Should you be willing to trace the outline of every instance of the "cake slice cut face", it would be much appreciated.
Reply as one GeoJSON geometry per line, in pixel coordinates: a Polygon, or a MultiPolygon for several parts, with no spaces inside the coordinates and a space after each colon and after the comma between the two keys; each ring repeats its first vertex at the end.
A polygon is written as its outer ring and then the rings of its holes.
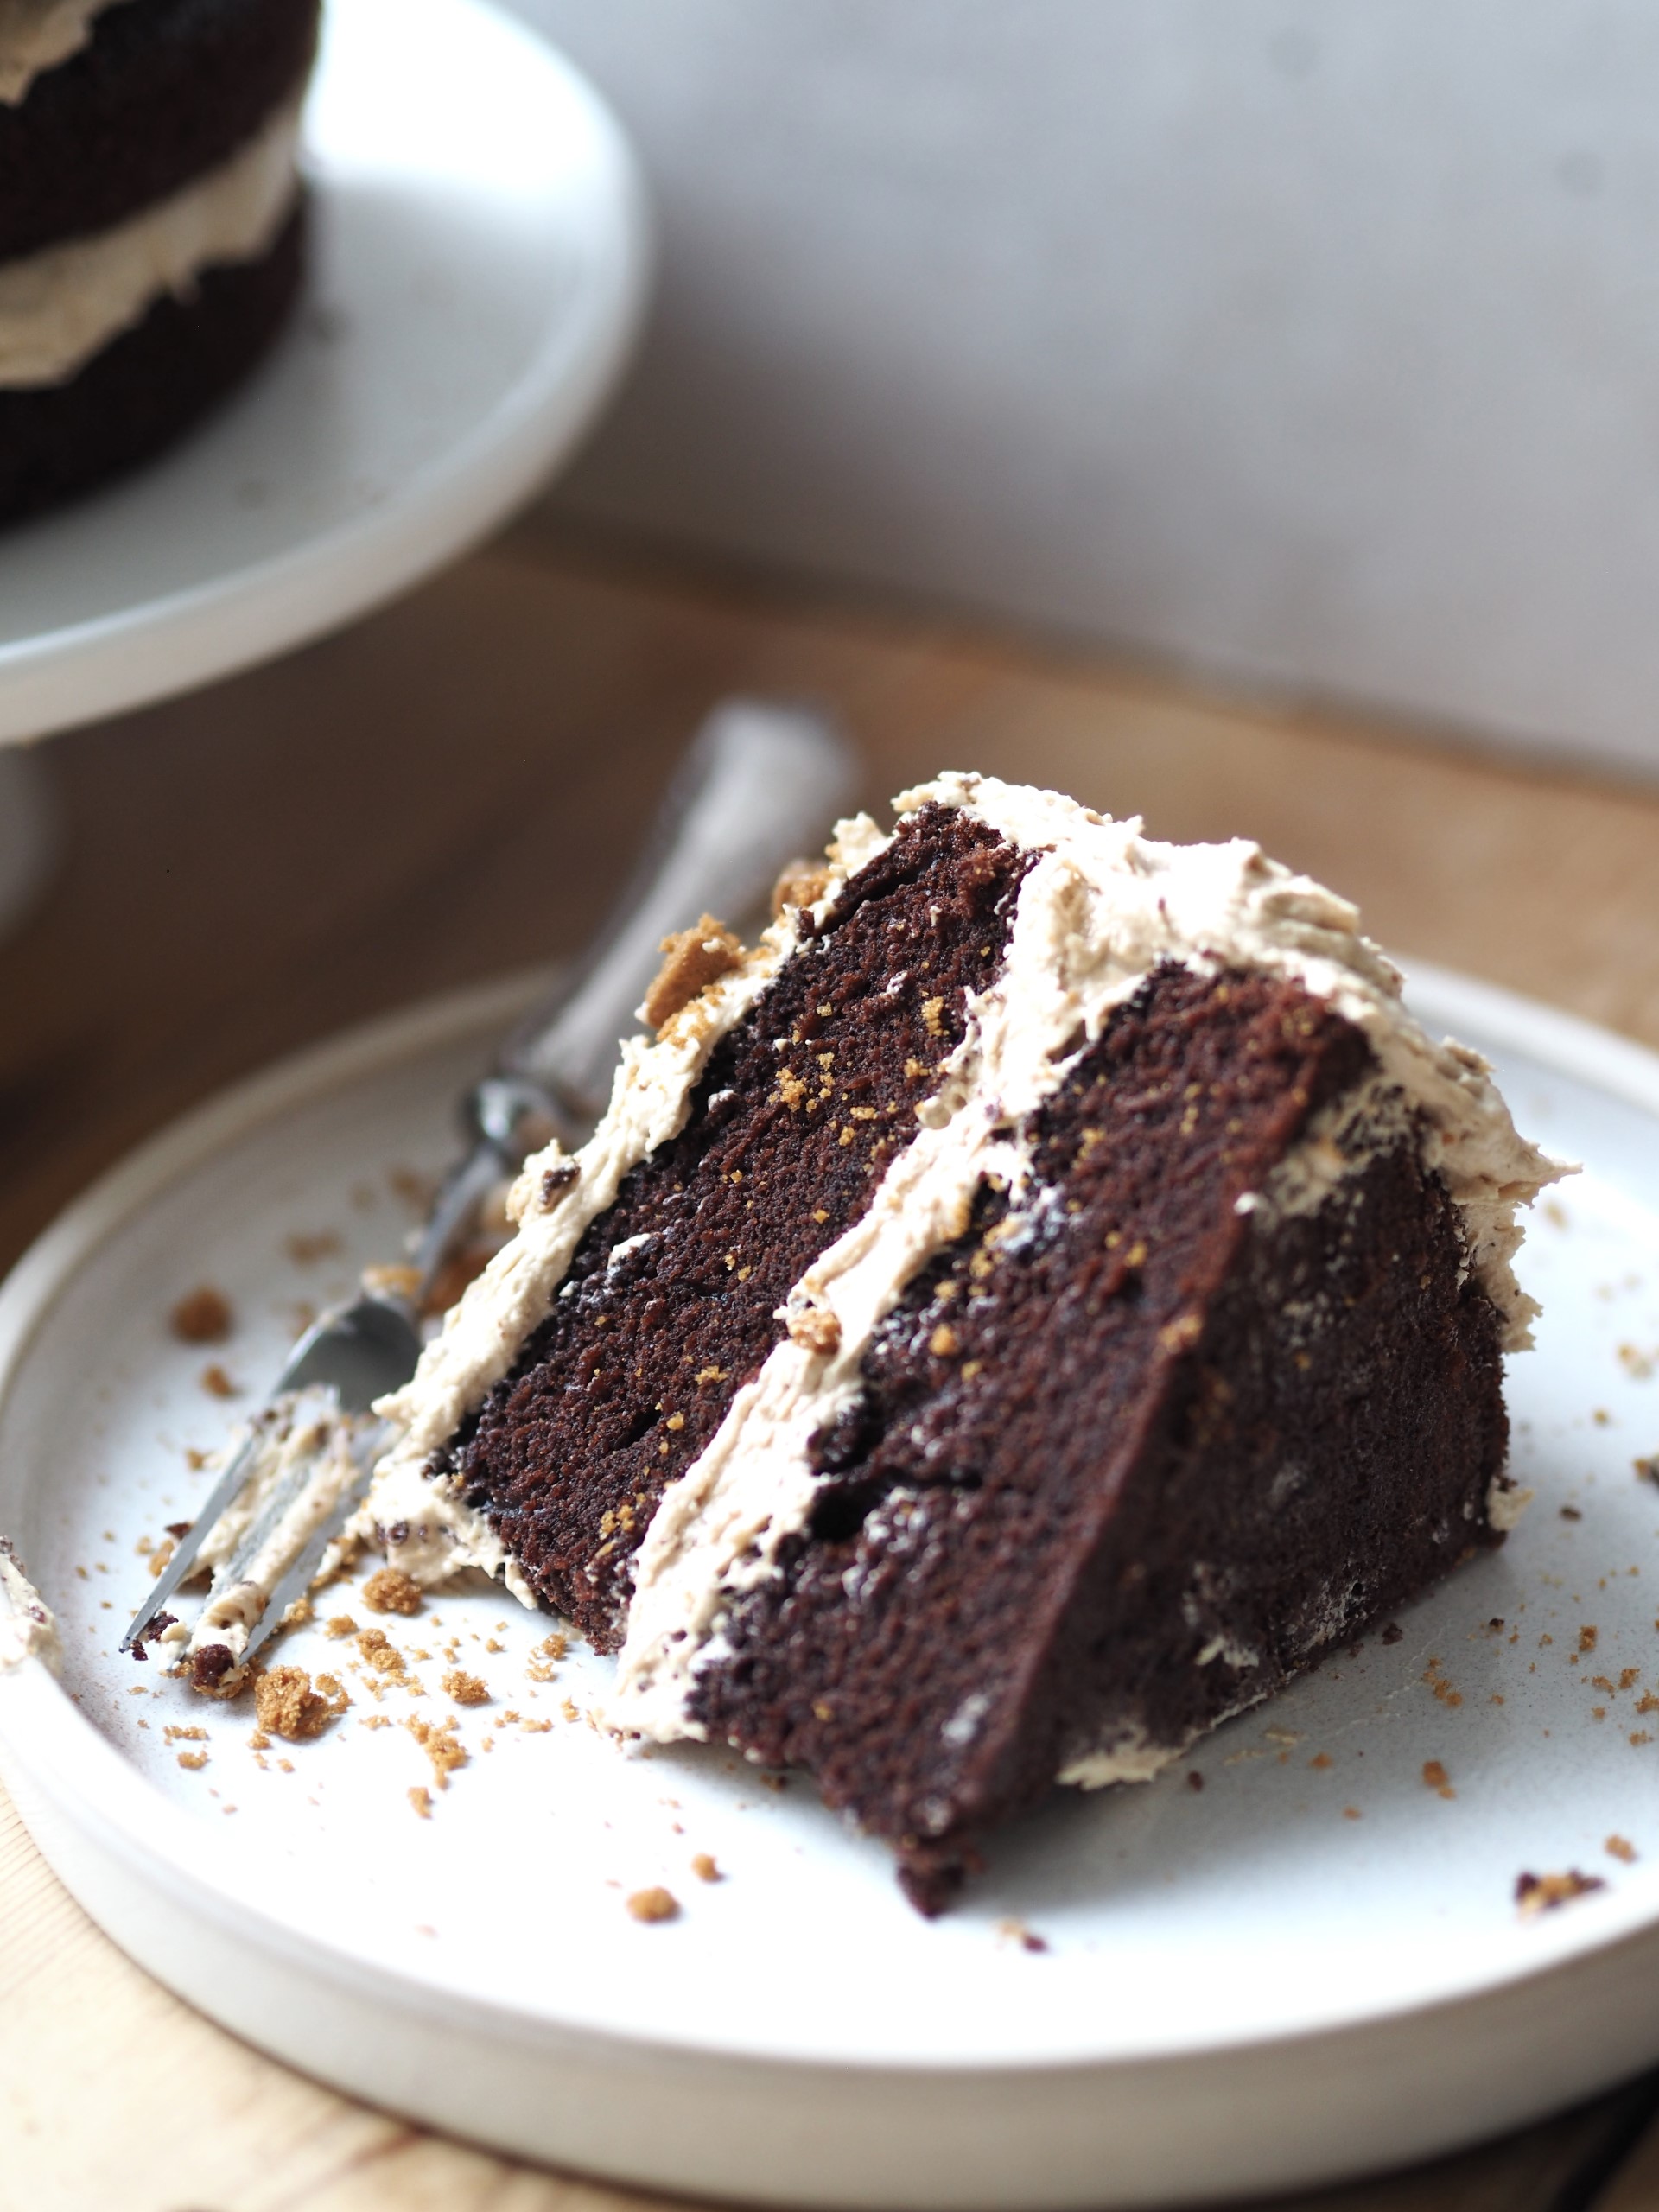
{"type": "Polygon", "coordinates": [[[1482,1062],[1423,1036],[1351,907],[1247,846],[1165,847],[1050,793],[950,775],[903,799],[894,835],[844,823],[820,896],[785,913],[753,955],[703,948],[724,971],[625,1057],[607,1119],[580,1155],[538,1154],[515,1192],[519,1233],[458,1306],[391,1411],[403,1425],[364,1516],[398,1563],[423,1580],[481,1565],[620,1656],[609,1720],[626,1735],[713,1739],[811,1773],[826,1800],[893,1847],[912,1898],[937,1910],[976,1863],[982,1839],[1054,1785],[1141,1779],[1502,1534],[1510,1519],[1501,1354],[1526,1342],[1530,1307],[1512,1277],[1516,1212],[1557,1170],[1515,1129],[1482,1062]]]}

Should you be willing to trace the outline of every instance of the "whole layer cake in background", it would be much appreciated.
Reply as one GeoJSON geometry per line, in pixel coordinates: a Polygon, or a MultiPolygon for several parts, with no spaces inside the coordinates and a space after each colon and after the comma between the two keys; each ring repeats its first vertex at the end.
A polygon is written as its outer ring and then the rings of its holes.
{"type": "Polygon", "coordinates": [[[0,521],[18,518],[86,489],[161,451],[235,387],[270,346],[298,295],[303,261],[304,204],[296,163],[300,111],[316,45],[319,0],[0,0],[0,521]]]}

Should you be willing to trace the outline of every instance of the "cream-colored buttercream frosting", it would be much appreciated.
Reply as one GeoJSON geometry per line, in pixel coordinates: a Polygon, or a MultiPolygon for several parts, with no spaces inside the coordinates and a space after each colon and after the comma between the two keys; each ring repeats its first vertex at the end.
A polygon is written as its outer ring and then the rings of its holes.
{"type": "MultiPolygon", "coordinates": [[[[1121,1003],[1161,963],[1264,971],[1296,981],[1362,1028],[1376,1063],[1367,1083],[1323,1112],[1262,1188],[1240,1202],[1268,1220],[1321,1206],[1381,1150],[1410,1141],[1458,1207],[1469,1268],[1494,1302],[1508,1347],[1524,1345],[1533,1308],[1512,1275],[1517,1212],[1560,1169],[1518,1135],[1482,1060],[1459,1046],[1433,1043],[1402,1006],[1399,976],[1361,931],[1352,906],[1267,859],[1254,844],[1168,846],[1050,792],[954,773],[902,796],[901,813],[933,803],[962,810],[1035,856],[1022,881],[1001,970],[969,1004],[966,1032],[910,1146],[890,1163],[865,1214],[801,1277],[780,1313],[787,1331],[699,1458],[665,1492],[634,1562],[632,1592],[610,1718],[618,1729],[664,1740],[700,1733],[688,1710],[696,1673],[721,1656],[722,1621],[733,1600],[773,1573],[779,1545],[804,1521],[816,1490],[810,1439],[857,1395],[861,1363],[874,1332],[920,1268],[966,1228],[976,1192],[988,1176],[1008,1185],[1016,1211],[1031,1181],[1024,1128],[1121,1003]]],[[[555,1147],[529,1163],[514,1194],[519,1233],[465,1297],[407,1389],[380,1408],[403,1427],[402,1441],[378,1470],[358,1533],[396,1532],[391,1555],[423,1581],[467,1564],[501,1573],[529,1598],[488,1524],[425,1471],[545,1313],[584,1230],[611,1201],[627,1170],[679,1128],[712,1044],[749,1009],[796,940],[787,916],[741,972],[723,979],[670,1024],[658,1043],[626,1046],[609,1112],[588,1146],[569,1161],[555,1147]]],[[[1183,1747],[1152,1745],[1120,1725],[1113,1738],[1071,1756],[1064,1777],[1087,1784],[1148,1777],[1183,1747]]],[[[887,841],[863,817],[841,827],[829,898],[887,841]]],[[[1254,1658],[1221,1638],[1205,1655],[1248,1674],[1254,1658]]]]}
{"type": "MultiPolygon", "coordinates": [[[[426,1348],[411,1383],[376,1408],[400,1428],[399,1440],[377,1469],[373,1486],[349,1532],[361,1541],[379,1541],[403,1571],[427,1584],[467,1566],[499,1573],[526,1604],[535,1600],[493,1531],[442,1483],[426,1479],[428,1464],[511,1366],[524,1340],[544,1317],[587,1228],[613,1202],[628,1171],[682,1128],[693,1091],[715,1045],[744,1017],[797,944],[798,915],[788,909],[740,968],[719,979],[666,1023],[653,1043],[639,1035],[624,1043],[609,1107],[590,1141],[569,1158],[556,1141],[527,1162],[507,1202],[518,1234],[493,1258],[448,1316],[442,1333],[426,1348]]],[[[867,818],[841,825],[828,879],[813,913],[822,918],[849,878],[887,842],[867,818]]]]}
{"type": "Polygon", "coordinates": [[[287,101],[230,160],[175,194],[110,229],[0,264],[0,389],[41,387],[64,383],[167,293],[188,300],[202,271],[210,265],[255,259],[268,249],[291,210],[298,188],[296,157],[302,100],[287,101]]]}
{"type": "Polygon", "coordinates": [[[88,44],[94,19],[118,0],[0,0],[0,105],[19,105],[37,77],[67,60],[88,44]]]}

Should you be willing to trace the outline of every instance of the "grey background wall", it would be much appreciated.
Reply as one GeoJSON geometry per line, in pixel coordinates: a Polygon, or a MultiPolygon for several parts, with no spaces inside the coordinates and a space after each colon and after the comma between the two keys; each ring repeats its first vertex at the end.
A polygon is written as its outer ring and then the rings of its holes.
{"type": "Polygon", "coordinates": [[[1647,0],[517,0],[606,90],[637,137],[657,193],[664,251],[662,290],[639,369],[618,410],[559,498],[579,512],[806,569],[913,588],[1279,686],[1373,701],[1536,745],[1573,745],[1659,767],[1659,13],[1647,0]]]}

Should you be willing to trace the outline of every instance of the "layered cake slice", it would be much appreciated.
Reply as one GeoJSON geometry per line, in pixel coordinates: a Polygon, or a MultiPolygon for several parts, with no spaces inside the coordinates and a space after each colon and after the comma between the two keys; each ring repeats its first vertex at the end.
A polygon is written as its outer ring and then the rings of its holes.
{"type": "Polygon", "coordinates": [[[464,1296],[390,1412],[400,1427],[361,1523],[417,1581],[481,1566],[618,1656],[611,1723],[639,1738],[713,1739],[811,1773],[825,1799],[894,1848],[909,1895],[927,1911],[946,1903],[988,1833],[1054,1785],[1141,1779],[1485,1545],[1512,1520],[1500,1355],[1527,1342],[1530,1306],[1512,1276],[1516,1209],[1558,1171],[1520,1136],[1478,1057],[1425,1037],[1351,906],[1244,844],[1170,847],[1051,793],[952,774],[903,798],[893,836],[855,821],[753,953],[708,919],[675,947],[648,1009],[658,1035],[627,1045],[608,1114],[588,1147],[532,1159],[513,1194],[518,1233],[464,1296]]]}
{"type": "Polygon", "coordinates": [[[303,205],[296,163],[300,109],[316,44],[319,0],[0,0],[0,521],[16,518],[82,491],[162,449],[237,385],[272,343],[296,296],[302,267],[303,205]]]}

